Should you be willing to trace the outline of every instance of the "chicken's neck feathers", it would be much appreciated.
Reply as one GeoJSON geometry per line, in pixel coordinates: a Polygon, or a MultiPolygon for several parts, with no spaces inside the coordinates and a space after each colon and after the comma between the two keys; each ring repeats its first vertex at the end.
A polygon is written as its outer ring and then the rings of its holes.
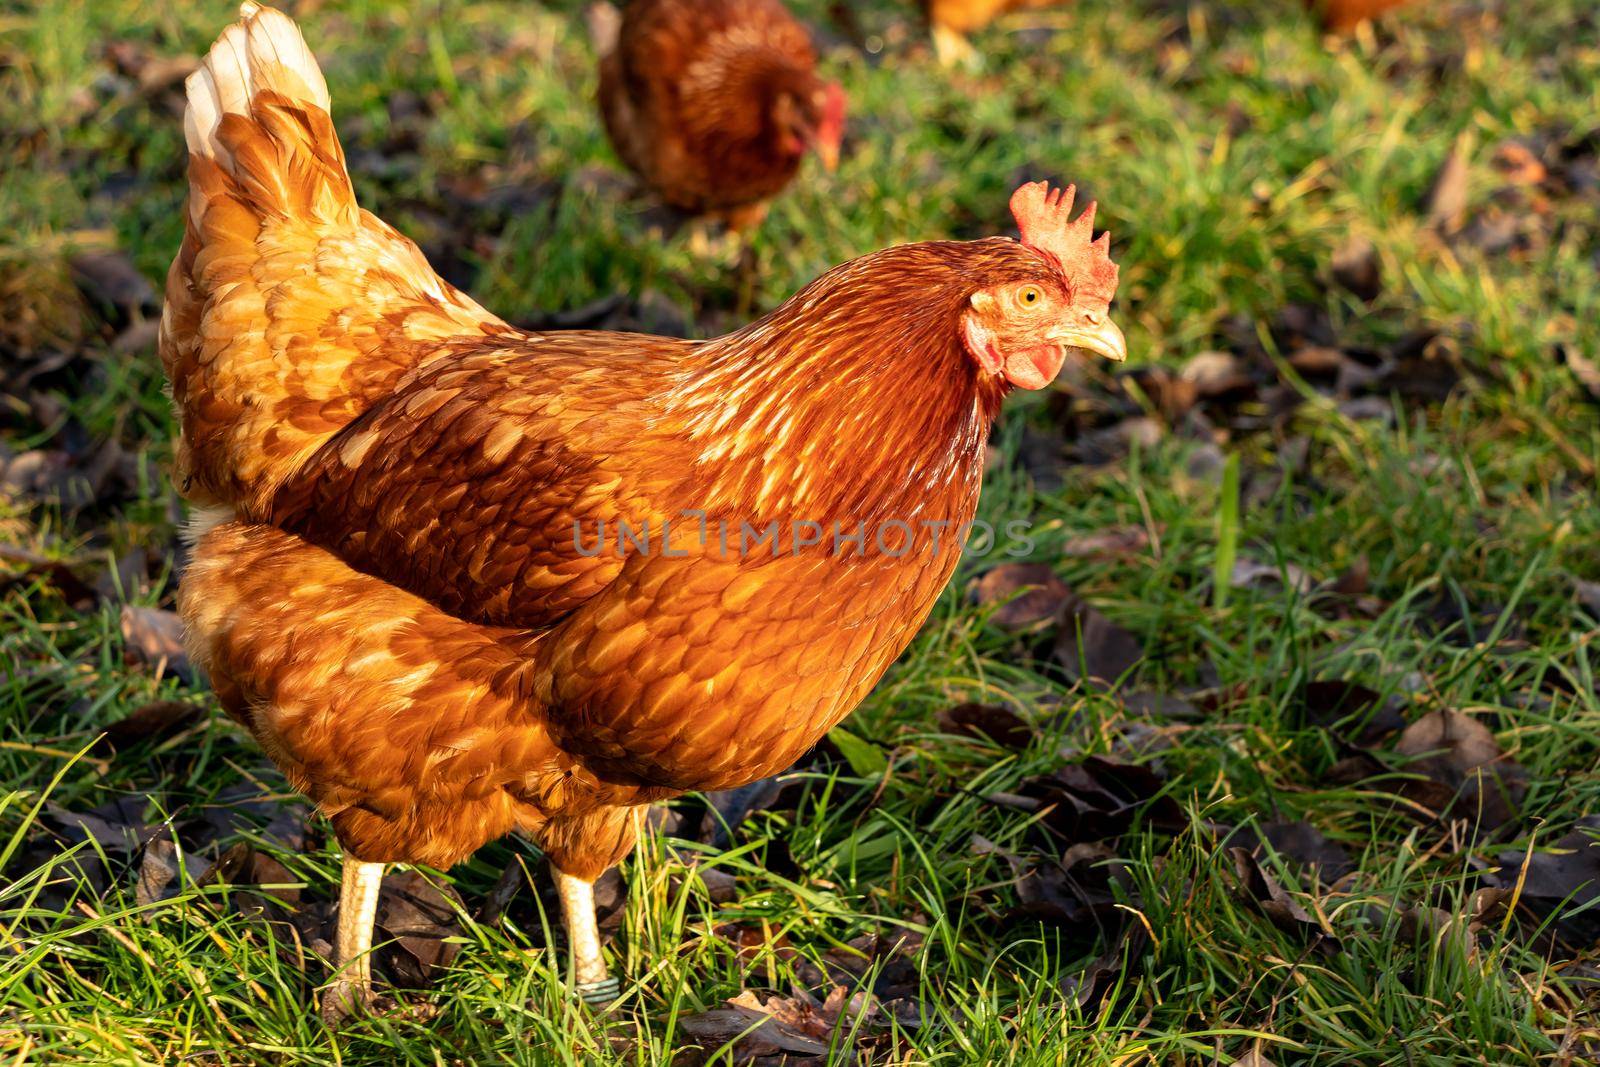
{"type": "Polygon", "coordinates": [[[976,496],[983,449],[1001,394],[982,386],[959,340],[958,319],[971,282],[945,246],[913,244],[870,255],[830,271],[767,317],[739,331],[700,346],[684,365],[669,401],[670,418],[689,440],[709,508],[748,512],[750,518],[841,522],[964,518],[976,496]]]}

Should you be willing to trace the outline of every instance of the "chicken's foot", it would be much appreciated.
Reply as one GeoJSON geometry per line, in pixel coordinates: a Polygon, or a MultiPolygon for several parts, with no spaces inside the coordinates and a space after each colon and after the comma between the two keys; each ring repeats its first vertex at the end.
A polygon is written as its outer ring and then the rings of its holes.
{"type": "Polygon", "coordinates": [[[341,894],[338,907],[334,979],[324,992],[321,1004],[321,1013],[328,1026],[336,1026],[346,1017],[369,1006],[371,1002],[371,952],[373,932],[385,864],[360,861],[346,852],[343,858],[341,894]]]}
{"type": "Polygon", "coordinates": [[[560,898],[569,948],[573,961],[575,989],[581,999],[592,1005],[603,1005],[615,1000],[619,993],[619,983],[615,977],[608,977],[602,953],[593,894],[593,883],[564,873],[551,865],[560,898]]]}

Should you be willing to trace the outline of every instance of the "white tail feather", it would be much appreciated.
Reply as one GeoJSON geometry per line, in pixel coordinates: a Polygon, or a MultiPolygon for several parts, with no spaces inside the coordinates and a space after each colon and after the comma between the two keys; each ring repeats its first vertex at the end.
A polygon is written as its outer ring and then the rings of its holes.
{"type": "Polygon", "coordinates": [[[215,42],[201,65],[186,81],[188,104],[184,125],[188,152],[215,161],[230,171],[228,156],[217,135],[224,114],[249,115],[251,102],[259,91],[270,90],[329,111],[332,103],[321,71],[295,23],[281,12],[247,1],[240,6],[240,22],[228,27],[215,42]]]}

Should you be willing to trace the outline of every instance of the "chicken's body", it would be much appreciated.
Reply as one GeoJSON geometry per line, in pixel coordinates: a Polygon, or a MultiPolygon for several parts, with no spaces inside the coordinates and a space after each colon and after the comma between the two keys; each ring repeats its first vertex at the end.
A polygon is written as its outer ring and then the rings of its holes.
{"type": "Polygon", "coordinates": [[[532,834],[561,869],[593,878],[631,844],[625,809],[686,790],[734,787],[783,769],[855,705],[914,633],[957,562],[956,528],[972,516],[987,418],[970,397],[960,422],[938,427],[933,402],[912,416],[930,435],[925,457],[883,457],[868,445],[895,413],[872,404],[854,426],[830,425],[805,377],[791,393],[751,390],[749,410],[730,407],[721,375],[754,377],[757,367],[724,368],[716,354],[742,363],[754,350],[621,335],[575,333],[456,341],[314,453],[261,510],[249,508],[201,538],[185,588],[185,615],[204,642],[199,650],[229,708],[256,708],[247,721],[295,782],[331,814],[342,843],[360,859],[450,865],[513,828],[532,834]],[[944,524],[937,551],[929,528],[911,552],[794,551],[794,521],[816,522],[831,538],[886,519],[944,524]],[[817,434],[815,447],[769,454],[790,418],[817,434]],[[617,551],[622,522],[655,544],[617,551]],[[742,430],[709,435],[723,417],[742,430]],[[776,520],[780,540],[756,542],[776,520]],[[801,464],[829,473],[807,481],[801,464]]]}
{"type": "Polygon", "coordinates": [[[1324,30],[1331,34],[1347,35],[1353,33],[1362,23],[1376,19],[1390,10],[1405,5],[1410,0],[1307,0],[1307,6],[1312,8],[1319,16],[1324,30]]]}
{"type": "Polygon", "coordinates": [[[1063,0],[922,0],[922,6],[928,21],[935,49],[941,63],[947,65],[957,62],[973,62],[976,58],[976,53],[967,39],[968,35],[982,28],[1001,16],[1014,11],[1055,6],[1063,0]]]}
{"type": "MultiPolygon", "coordinates": [[[[247,4],[189,83],[189,231],[169,276],[160,347],[182,423],[179,484],[207,513],[179,593],[192,651],[227,709],[331,819],[347,859],[338,951],[343,971],[324,1008],[335,1017],[363,992],[378,864],[407,861],[447,867],[512,829],[536,839],[560,874],[581,982],[604,977],[586,885],[631,849],[639,806],[687,790],[735,787],[785,768],[854,707],[911,639],[953,571],[979,489],[985,439],[1009,380],[1034,389],[1068,340],[1015,329],[981,288],[998,278],[1077,270],[1086,305],[1076,330],[1104,351],[1102,313],[1116,275],[1082,219],[1060,259],[1006,239],[899,246],[836,267],[757,324],[710,342],[591,332],[532,334],[510,328],[435,276],[413,244],[355,205],[317,67],[288,18],[247,4]]],[[[1040,199],[1042,218],[1067,208],[1040,199]]]]}
{"type": "Polygon", "coordinates": [[[609,40],[601,40],[599,103],[607,132],[620,158],[670,205],[687,212],[721,215],[735,230],[760,220],[767,202],[793,180],[808,148],[819,148],[827,161],[836,158],[843,119],[843,97],[837,86],[823,83],[815,73],[816,57],[808,32],[778,0],[631,0],[609,40]]]}

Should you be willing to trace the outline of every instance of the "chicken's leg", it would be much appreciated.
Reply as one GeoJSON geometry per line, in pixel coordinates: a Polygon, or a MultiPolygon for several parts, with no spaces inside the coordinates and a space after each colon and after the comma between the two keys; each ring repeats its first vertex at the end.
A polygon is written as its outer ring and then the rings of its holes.
{"type": "Polygon", "coordinates": [[[938,61],[941,66],[948,68],[960,65],[972,71],[981,67],[981,57],[977,50],[963,34],[947,26],[936,24],[931,27],[930,32],[938,61]]]}
{"type": "Polygon", "coordinates": [[[593,894],[593,883],[564,873],[551,865],[560,898],[569,947],[573,960],[576,991],[585,1002],[594,1005],[608,1004],[619,995],[619,983],[615,977],[608,977],[602,954],[593,894]]]}
{"type": "Polygon", "coordinates": [[[333,981],[323,994],[321,1010],[325,1022],[332,1027],[354,1012],[365,1008],[371,1001],[371,971],[370,954],[374,925],[385,864],[362,862],[346,852],[343,858],[342,884],[338,911],[335,956],[336,973],[333,981]]]}

